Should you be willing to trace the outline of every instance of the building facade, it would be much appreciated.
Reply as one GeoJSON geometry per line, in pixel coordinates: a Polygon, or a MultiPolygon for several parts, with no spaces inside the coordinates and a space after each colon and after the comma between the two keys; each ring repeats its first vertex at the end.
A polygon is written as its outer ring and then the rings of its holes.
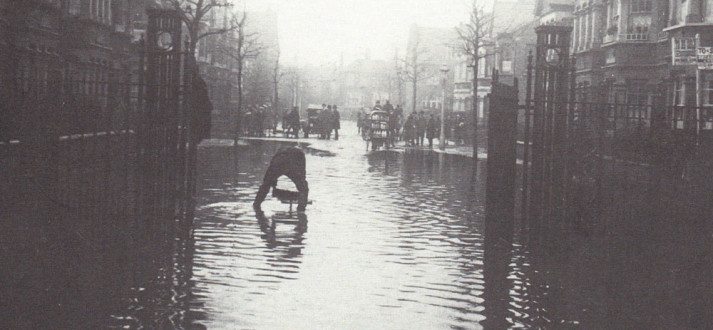
{"type": "Polygon", "coordinates": [[[634,104],[650,104],[654,96],[664,92],[668,105],[696,105],[697,93],[701,92],[700,105],[712,105],[710,93],[712,78],[707,70],[702,72],[700,85],[696,86],[696,67],[694,63],[674,63],[672,56],[677,49],[692,50],[696,47],[694,37],[700,35],[699,46],[713,46],[713,14],[711,10],[713,3],[709,0],[682,1],[650,0],[612,0],[590,1],[580,0],[576,2],[572,50],[577,59],[576,80],[580,99],[591,98],[589,87],[604,84],[610,86],[607,101],[634,104]]]}
{"type": "Polygon", "coordinates": [[[128,95],[130,91],[132,42],[128,12],[133,1],[85,0],[36,0],[18,1],[2,0],[0,4],[0,22],[2,29],[0,36],[0,57],[1,67],[0,92],[2,96],[2,108],[3,126],[0,130],[5,138],[19,137],[30,132],[45,132],[49,131],[78,132],[114,128],[125,124],[130,118],[128,95]]]}

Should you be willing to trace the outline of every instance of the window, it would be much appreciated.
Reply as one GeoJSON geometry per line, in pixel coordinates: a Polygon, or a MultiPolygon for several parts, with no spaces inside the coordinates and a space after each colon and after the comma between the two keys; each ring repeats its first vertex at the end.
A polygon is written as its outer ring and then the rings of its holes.
{"type": "Polygon", "coordinates": [[[630,32],[628,33],[639,34],[648,34],[649,27],[647,26],[634,26],[630,28],[630,32]]]}
{"type": "Polygon", "coordinates": [[[685,38],[677,38],[675,39],[676,45],[676,50],[694,50],[696,49],[695,42],[693,39],[685,38]]]}
{"type": "Polygon", "coordinates": [[[608,49],[606,52],[605,63],[608,64],[612,64],[616,62],[616,58],[615,56],[614,49],[608,49]]]}
{"type": "Polygon", "coordinates": [[[631,0],[630,6],[631,10],[630,8],[631,13],[650,13],[652,8],[651,1],[652,0],[631,0]]]}
{"type": "Polygon", "coordinates": [[[68,6],[68,10],[70,15],[75,16],[80,15],[81,11],[81,4],[79,0],[70,0],[68,6]]]}
{"type": "Polygon", "coordinates": [[[648,104],[648,93],[646,89],[646,80],[630,80],[627,84],[627,103],[630,104],[643,105],[648,104]]]}
{"type": "Polygon", "coordinates": [[[707,106],[712,106],[713,104],[713,80],[709,80],[705,82],[704,81],[703,90],[703,104],[707,106]]]}
{"type": "Polygon", "coordinates": [[[683,106],[685,101],[685,83],[683,79],[680,79],[674,82],[674,105],[683,106]]]}

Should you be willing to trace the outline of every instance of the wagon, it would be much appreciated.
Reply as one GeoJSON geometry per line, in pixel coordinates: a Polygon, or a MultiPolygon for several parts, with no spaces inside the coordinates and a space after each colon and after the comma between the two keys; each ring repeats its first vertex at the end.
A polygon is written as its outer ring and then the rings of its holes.
{"type": "Polygon", "coordinates": [[[371,145],[371,150],[376,150],[381,147],[389,148],[391,136],[391,131],[389,125],[389,115],[387,111],[374,110],[366,118],[364,124],[364,128],[362,131],[362,137],[366,142],[367,151],[369,148],[370,143],[371,145]]]}
{"type": "Polygon", "coordinates": [[[310,133],[317,132],[319,131],[318,123],[320,114],[322,110],[322,106],[314,105],[310,104],[306,110],[307,114],[306,120],[303,120],[301,123],[305,138],[308,138],[310,133]]]}

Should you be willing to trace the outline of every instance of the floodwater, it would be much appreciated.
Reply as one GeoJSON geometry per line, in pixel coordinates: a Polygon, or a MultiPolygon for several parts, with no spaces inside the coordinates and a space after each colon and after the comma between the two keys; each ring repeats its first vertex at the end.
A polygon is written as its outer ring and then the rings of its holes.
{"type": "MultiPolygon", "coordinates": [[[[199,295],[205,319],[195,321],[211,328],[351,328],[426,328],[471,327],[483,320],[482,223],[483,206],[470,203],[469,178],[461,171],[469,166],[467,159],[450,157],[449,162],[420,153],[403,154],[387,151],[367,153],[362,143],[345,136],[330,153],[307,148],[307,171],[312,203],[304,215],[289,212],[289,206],[269,199],[263,205],[264,216],[257,216],[250,206],[271,156],[283,144],[254,141],[237,156],[226,150],[216,148],[205,150],[200,165],[203,175],[195,231],[196,249],[193,269],[194,293],[199,295]]],[[[277,185],[294,189],[290,181],[284,180],[277,185]]]]}
{"type": "MultiPolygon", "coordinates": [[[[485,162],[481,162],[474,177],[471,158],[411,150],[368,152],[354,130],[347,128],[339,141],[315,141],[305,148],[311,203],[304,214],[290,213],[290,206],[269,197],[263,205],[264,214],[256,214],[250,206],[271,156],[279,149],[295,143],[251,140],[247,147],[202,147],[199,153],[197,199],[193,232],[154,246],[139,246],[136,254],[107,250],[90,258],[74,249],[62,258],[53,258],[45,278],[15,279],[25,285],[11,290],[14,307],[3,311],[14,328],[80,328],[337,329],[618,328],[705,328],[713,325],[711,217],[695,207],[708,197],[682,202],[664,198],[658,193],[668,189],[661,173],[646,174],[658,187],[639,190],[636,185],[622,184],[604,205],[609,209],[606,230],[598,232],[583,225],[566,236],[549,237],[558,244],[537,244],[516,221],[513,243],[493,238],[485,224],[485,162]],[[29,314],[40,321],[21,318],[29,314]]],[[[280,180],[277,187],[293,189],[289,180],[280,180]]],[[[58,247],[68,244],[58,236],[58,247]]]]}
{"type": "MultiPolygon", "coordinates": [[[[269,199],[263,205],[264,215],[258,216],[250,206],[270,157],[286,143],[255,141],[237,151],[218,147],[203,150],[200,160],[201,182],[196,220],[191,301],[196,316],[189,322],[209,328],[309,329],[318,328],[363,329],[410,329],[538,327],[697,327],[710,322],[710,281],[703,280],[711,269],[691,261],[711,244],[702,244],[706,236],[650,219],[686,218],[673,207],[666,213],[647,212],[632,220],[658,225],[664,234],[642,234],[640,229],[618,225],[626,234],[598,236],[574,232],[560,251],[541,250],[517,233],[512,249],[485,239],[485,162],[481,162],[473,179],[471,159],[419,151],[395,152],[389,151],[367,152],[355,133],[348,130],[340,141],[318,141],[307,149],[307,170],[312,203],[304,215],[289,213],[289,206],[269,199]],[[699,252],[683,262],[676,259],[692,250],[678,250],[670,242],[686,237],[699,252]]],[[[293,185],[285,179],[277,185],[289,189],[293,185]]],[[[652,208],[649,200],[641,209],[652,208]]]]}

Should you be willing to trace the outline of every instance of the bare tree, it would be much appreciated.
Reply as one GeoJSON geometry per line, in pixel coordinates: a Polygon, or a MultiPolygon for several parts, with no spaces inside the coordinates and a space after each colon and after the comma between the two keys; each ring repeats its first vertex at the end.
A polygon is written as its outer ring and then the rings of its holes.
{"type": "Polygon", "coordinates": [[[416,108],[418,89],[418,83],[433,76],[433,71],[431,66],[425,57],[428,53],[428,50],[422,47],[419,32],[415,31],[416,35],[414,43],[410,48],[406,57],[403,61],[403,70],[402,72],[406,80],[412,82],[412,105],[411,103],[412,112],[416,112],[416,108]]]}
{"type": "Polygon", "coordinates": [[[485,13],[483,7],[479,5],[477,0],[473,0],[471,11],[468,22],[455,28],[461,43],[461,52],[468,57],[471,62],[469,66],[473,68],[472,86],[473,94],[472,106],[473,120],[473,153],[474,161],[477,161],[478,140],[477,136],[478,132],[478,102],[477,98],[478,84],[478,76],[480,60],[485,58],[494,54],[494,44],[490,38],[493,16],[485,13]]]}
{"type": "Polygon", "coordinates": [[[403,87],[402,89],[403,81],[403,66],[400,60],[399,61],[398,50],[395,51],[393,67],[396,74],[395,78],[396,80],[396,87],[398,95],[398,103],[396,104],[402,105],[403,101],[403,87]]]}
{"type": "Polygon", "coordinates": [[[231,0],[162,0],[164,4],[171,6],[179,12],[188,32],[189,39],[188,42],[189,53],[194,57],[198,42],[202,39],[212,35],[220,35],[238,28],[235,24],[235,21],[227,19],[227,12],[233,5],[231,0]],[[205,20],[212,14],[214,14],[220,8],[224,9],[224,21],[222,27],[217,27],[205,28],[205,20]]]}
{"type": "Polygon", "coordinates": [[[226,34],[221,42],[219,48],[222,53],[234,60],[236,64],[237,88],[237,98],[238,102],[235,116],[236,126],[235,137],[236,143],[240,133],[242,110],[244,98],[244,83],[243,85],[245,66],[246,60],[257,57],[265,48],[259,41],[259,36],[257,32],[249,32],[246,30],[247,24],[247,12],[234,15],[231,19],[231,25],[236,27],[233,34],[226,34]]]}
{"type": "Polygon", "coordinates": [[[286,74],[283,72],[281,72],[280,61],[280,55],[281,53],[279,47],[276,51],[275,61],[273,69],[273,89],[274,87],[273,104],[274,113],[277,117],[280,113],[279,100],[279,84],[282,78],[286,74]]]}

